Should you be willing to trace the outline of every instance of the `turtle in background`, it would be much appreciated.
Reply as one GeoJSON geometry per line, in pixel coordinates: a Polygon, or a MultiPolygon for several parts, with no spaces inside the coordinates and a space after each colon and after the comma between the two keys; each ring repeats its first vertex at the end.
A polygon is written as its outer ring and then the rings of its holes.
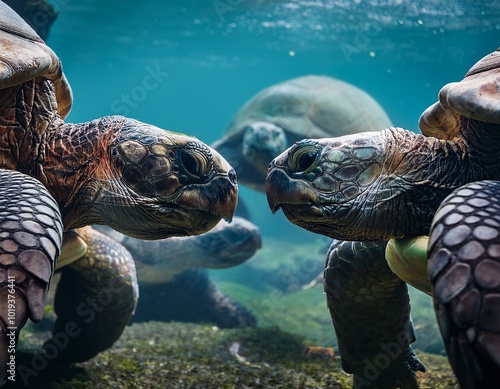
{"type": "MultiPolygon", "coordinates": [[[[152,241],[135,239],[101,226],[94,227],[125,247],[131,254],[135,261],[140,292],[140,298],[131,322],[158,321],[179,321],[203,323],[211,323],[223,328],[255,326],[257,322],[255,316],[242,306],[221,292],[209,277],[207,269],[223,269],[240,265],[250,259],[261,247],[261,236],[258,227],[246,219],[235,216],[230,224],[222,220],[211,230],[201,235],[171,238],[152,241]]],[[[85,239],[92,238],[97,231],[89,231],[90,227],[85,227],[86,231],[77,230],[77,233],[85,239]]],[[[102,255],[111,252],[104,247],[102,255]]],[[[95,252],[89,254],[96,256],[95,252]]]]}
{"type": "Polygon", "coordinates": [[[281,208],[291,222],[311,231],[337,239],[329,250],[324,277],[328,305],[336,331],[344,370],[354,375],[354,387],[417,388],[415,372],[424,368],[409,346],[415,339],[410,317],[410,305],[405,280],[433,296],[436,314],[451,365],[462,388],[497,389],[500,381],[500,74],[500,49],[479,60],[467,73],[462,81],[445,85],[439,93],[439,101],[422,113],[419,123],[422,135],[398,128],[328,139],[300,141],[277,157],[271,164],[267,180],[267,197],[273,213],[281,208]]]}
{"type": "Polygon", "coordinates": [[[271,86],[259,92],[241,107],[225,131],[223,137],[213,143],[212,147],[219,151],[236,170],[239,183],[261,192],[265,192],[265,180],[269,164],[273,158],[297,141],[304,138],[320,138],[343,135],[364,130],[378,131],[393,125],[383,109],[372,97],[362,90],[346,82],[326,76],[307,75],[282,82],[271,86]]]}
{"type": "MultiPolygon", "coordinates": [[[[43,315],[47,291],[63,240],[63,232],[92,224],[104,224],[135,238],[152,239],[199,234],[208,231],[222,219],[230,220],[236,207],[237,187],[235,172],[220,154],[199,140],[120,116],[110,116],[79,124],[64,123],[72,104],[72,93],[59,59],[27,23],[5,4],[0,2],[0,152],[0,299],[4,308],[0,310],[0,383],[6,379],[6,367],[9,357],[10,333],[14,332],[15,343],[28,318],[37,323],[43,315]],[[8,309],[7,301],[15,291],[15,305],[8,309]]],[[[43,347],[48,359],[63,359],[68,362],[85,360],[110,346],[119,336],[133,311],[137,297],[135,268],[131,256],[124,256],[124,261],[93,262],[76,260],[71,284],[73,293],[59,293],[65,298],[64,309],[57,318],[55,335],[71,332],[67,344],[60,348],[55,337],[43,347]]]]}
{"type": "MultiPolygon", "coordinates": [[[[222,293],[210,279],[205,268],[220,269],[239,265],[252,257],[261,246],[260,232],[254,224],[240,217],[234,217],[230,224],[223,220],[209,231],[199,235],[153,240],[136,239],[105,226],[89,226],[65,231],[61,255],[58,259],[48,295],[48,303],[54,305],[56,316],[45,319],[41,329],[52,328],[52,334],[64,333],[68,322],[79,323],[79,328],[85,328],[85,321],[91,318],[92,326],[107,326],[115,321],[116,309],[107,308],[112,303],[118,303],[108,298],[111,293],[122,294],[122,285],[115,281],[121,277],[135,277],[130,281],[134,288],[134,313],[128,322],[159,321],[175,321],[211,323],[223,328],[255,326],[257,321],[254,315],[245,308],[222,293]],[[102,269],[91,278],[82,278],[80,274],[90,268],[102,269]],[[76,307],[71,303],[75,300],[85,302],[76,307]],[[102,287],[102,277],[109,283],[106,287],[102,287]],[[93,311],[104,311],[95,318],[93,311]],[[99,280],[99,287],[95,286],[95,278],[99,280]],[[96,291],[92,294],[88,293],[88,289],[96,291]],[[83,324],[78,317],[84,317],[83,324]],[[65,319],[59,321],[59,315],[65,319]]],[[[95,338],[89,329],[78,340],[85,343],[87,349],[93,350],[106,344],[109,348],[117,334],[104,343],[103,339],[95,338]]],[[[60,348],[57,360],[74,359],[71,348],[60,348]]],[[[48,341],[45,345],[46,350],[57,347],[57,336],[48,341]]],[[[108,337],[115,331],[122,330],[121,326],[111,326],[107,332],[108,337]]]]}

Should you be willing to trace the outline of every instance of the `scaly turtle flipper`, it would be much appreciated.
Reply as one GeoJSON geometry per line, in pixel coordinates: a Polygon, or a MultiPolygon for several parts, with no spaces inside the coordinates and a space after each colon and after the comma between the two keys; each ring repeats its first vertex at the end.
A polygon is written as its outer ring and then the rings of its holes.
{"type": "Polygon", "coordinates": [[[461,187],[444,200],[434,218],[429,247],[430,274],[434,287],[434,302],[438,320],[450,361],[463,388],[479,388],[483,389],[498,388],[500,381],[500,195],[500,181],[479,181],[461,187]]]}
{"type": "Polygon", "coordinates": [[[28,318],[37,323],[43,316],[47,291],[54,268],[54,263],[59,253],[62,239],[62,222],[57,203],[40,182],[22,173],[0,169],[0,302],[0,367],[0,385],[5,379],[5,366],[11,369],[16,367],[7,364],[14,355],[18,335],[28,318]]]}
{"type": "Polygon", "coordinates": [[[134,311],[138,296],[138,289],[134,262],[130,253],[120,244],[109,237],[89,227],[68,231],[69,234],[77,234],[87,245],[88,249],[84,256],[61,269],[61,278],[56,291],[54,307],[58,317],[54,325],[53,336],[43,347],[48,359],[55,359],[67,362],[85,361],[111,346],[120,336],[134,311]],[[67,334],[63,336],[57,334],[67,334]]]}
{"type": "Polygon", "coordinates": [[[409,297],[406,284],[391,271],[385,258],[385,241],[367,242],[341,241],[334,240],[328,252],[324,278],[328,306],[338,339],[343,370],[354,375],[354,388],[418,388],[415,374],[416,370],[425,371],[424,367],[413,352],[410,345],[416,340],[411,320],[409,297]]]}

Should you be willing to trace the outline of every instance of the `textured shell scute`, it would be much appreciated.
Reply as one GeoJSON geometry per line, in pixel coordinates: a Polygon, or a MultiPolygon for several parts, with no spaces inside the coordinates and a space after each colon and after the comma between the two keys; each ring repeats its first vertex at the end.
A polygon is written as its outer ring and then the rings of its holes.
{"type": "Polygon", "coordinates": [[[0,1],[0,90],[22,84],[40,77],[51,81],[53,88],[40,88],[35,92],[40,95],[48,95],[47,99],[39,96],[40,100],[56,100],[58,105],[57,110],[61,118],[66,117],[72,106],[72,94],[70,86],[62,70],[61,62],[57,55],[52,51],[26,22],[4,3],[0,1]]]}
{"type": "Polygon", "coordinates": [[[498,50],[481,59],[471,68],[462,81],[449,83],[440,90],[438,97],[439,101],[424,111],[419,121],[419,127],[424,135],[437,137],[441,139],[452,139],[457,136],[460,125],[460,116],[488,123],[500,124],[500,51],[498,50]]]}

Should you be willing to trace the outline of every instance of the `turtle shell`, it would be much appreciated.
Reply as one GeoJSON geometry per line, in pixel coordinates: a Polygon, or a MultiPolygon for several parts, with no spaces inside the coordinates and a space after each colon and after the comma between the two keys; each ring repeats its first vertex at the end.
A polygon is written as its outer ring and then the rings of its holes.
{"type": "Polygon", "coordinates": [[[363,131],[378,131],[392,125],[390,119],[382,108],[372,97],[362,90],[346,82],[326,76],[308,75],[283,82],[273,85],[261,91],[243,105],[225,131],[226,140],[243,136],[243,131],[248,124],[257,121],[264,121],[271,122],[282,128],[287,132],[294,135],[292,139],[333,137],[363,131]]]}
{"type": "Polygon", "coordinates": [[[483,122],[500,124],[500,48],[498,50],[482,58],[469,70],[462,81],[447,84],[440,91],[438,97],[439,101],[424,111],[419,120],[419,126],[423,134],[427,136],[432,136],[442,139],[452,139],[458,135],[461,116],[477,120],[483,122]]]}
{"type": "Polygon", "coordinates": [[[0,1],[0,89],[6,88],[21,84],[37,77],[43,77],[52,81],[54,85],[59,114],[63,119],[69,113],[72,103],[72,91],[62,69],[61,61],[57,56],[25,21],[4,3],[0,1]]]}

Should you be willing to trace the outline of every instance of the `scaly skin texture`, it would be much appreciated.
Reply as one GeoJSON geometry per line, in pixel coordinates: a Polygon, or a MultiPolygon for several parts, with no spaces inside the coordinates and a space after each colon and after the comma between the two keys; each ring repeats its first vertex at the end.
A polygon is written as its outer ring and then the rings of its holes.
{"type": "Polygon", "coordinates": [[[42,346],[47,359],[68,362],[78,362],[87,360],[110,347],[118,339],[131,317],[138,299],[138,288],[133,257],[123,246],[109,237],[90,228],[82,228],[77,231],[71,230],[68,234],[77,234],[88,244],[88,250],[83,257],[60,270],[62,274],[57,287],[54,304],[55,311],[58,316],[52,331],[53,336],[42,346]]]}
{"type": "Polygon", "coordinates": [[[334,240],[328,252],[324,276],[328,306],[339,342],[339,350],[342,360],[342,368],[347,372],[353,374],[354,388],[417,388],[415,370],[426,370],[411,349],[410,344],[414,342],[415,336],[410,316],[409,297],[406,284],[391,271],[385,259],[385,242],[354,242],[334,240]]]}
{"type": "Polygon", "coordinates": [[[47,139],[62,123],[57,113],[57,103],[55,98],[54,87],[51,82],[40,78],[27,82],[23,84],[0,90],[0,129],[3,135],[0,139],[0,166],[5,169],[21,171],[37,178],[40,165],[44,158],[44,151],[47,139]],[[47,90],[51,93],[41,93],[47,90]]]}
{"type": "MultiPolygon", "coordinates": [[[[441,201],[455,189],[468,182],[478,179],[497,178],[500,174],[499,166],[487,162],[500,157],[500,148],[491,148],[490,156],[483,166],[483,155],[478,153],[463,137],[452,141],[443,141],[396,128],[390,128],[378,133],[368,133],[343,137],[301,141],[280,155],[271,163],[267,181],[267,195],[271,209],[275,211],[280,207],[290,221],[306,229],[338,239],[357,240],[389,239],[406,235],[422,235],[428,233],[433,216],[441,201]]],[[[496,138],[494,125],[485,125],[479,128],[474,122],[464,120],[464,132],[475,131],[473,145],[477,145],[477,138],[488,138],[496,138]]],[[[483,147],[489,144],[483,140],[483,147]]]]}
{"type": "Polygon", "coordinates": [[[482,181],[467,184],[451,194],[441,205],[435,217],[429,245],[429,270],[431,279],[434,285],[434,302],[441,331],[451,363],[463,389],[496,389],[500,382],[500,262],[500,185],[499,181],[482,181]]]}
{"type": "Polygon", "coordinates": [[[54,262],[61,249],[63,225],[57,204],[50,194],[37,180],[18,172],[0,169],[0,335],[0,385],[5,380],[7,363],[14,357],[14,370],[15,368],[15,348],[20,331],[29,317],[34,322],[39,321],[43,316],[48,286],[55,266],[54,262]]]}

